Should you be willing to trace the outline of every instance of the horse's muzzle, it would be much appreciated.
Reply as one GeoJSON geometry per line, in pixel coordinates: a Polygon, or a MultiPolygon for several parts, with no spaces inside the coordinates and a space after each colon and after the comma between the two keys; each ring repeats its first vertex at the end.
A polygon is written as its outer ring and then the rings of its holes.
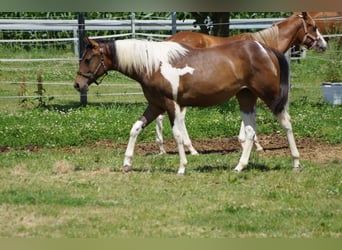
{"type": "Polygon", "coordinates": [[[322,46],[318,44],[315,48],[316,51],[319,52],[324,52],[325,51],[327,47],[326,46],[322,46]]]}
{"type": "Polygon", "coordinates": [[[88,88],[88,85],[86,84],[82,85],[76,82],[75,81],[74,85],[73,85],[76,90],[82,93],[85,92],[87,92],[88,88]]]}
{"type": "Polygon", "coordinates": [[[80,86],[78,82],[77,84],[75,81],[74,86],[74,88],[79,91],[80,90],[80,86]]]}

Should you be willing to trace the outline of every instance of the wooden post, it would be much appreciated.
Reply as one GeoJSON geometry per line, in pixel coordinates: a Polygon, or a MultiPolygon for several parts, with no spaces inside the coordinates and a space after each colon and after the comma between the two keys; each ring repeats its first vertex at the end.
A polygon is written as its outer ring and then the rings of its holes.
{"type": "MultiPolygon", "coordinates": [[[[84,13],[79,13],[78,16],[78,36],[79,60],[81,60],[82,56],[85,46],[84,40],[85,36],[85,22],[84,13]]],[[[87,105],[87,92],[82,92],[84,93],[80,93],[80,102],[83,106],[87,105]]]]}

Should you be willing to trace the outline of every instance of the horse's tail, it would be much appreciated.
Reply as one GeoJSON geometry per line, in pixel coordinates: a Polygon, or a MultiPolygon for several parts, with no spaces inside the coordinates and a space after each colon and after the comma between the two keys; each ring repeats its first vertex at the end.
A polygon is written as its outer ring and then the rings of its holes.
{"type": "Polygon", "coordinates": [[[278,98],[277,98],[272,102],[270,107],[273,113],[276,114],[281,113],[286,107],[288,102],[289,94],[290,83],[289,80],[289,65],[287,60],[285,56],[281,53],[274,49],[272,49],[273,52],[277,58],[279,63],[280,75],[280,94],[278,98]]]}

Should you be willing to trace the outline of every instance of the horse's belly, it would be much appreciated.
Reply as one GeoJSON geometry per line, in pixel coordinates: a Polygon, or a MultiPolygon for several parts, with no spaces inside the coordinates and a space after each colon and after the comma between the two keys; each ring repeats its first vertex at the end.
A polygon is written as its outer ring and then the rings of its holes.
{"type": "Polygon", "coordinates": [[[225,89],[215,90],[212,88],[206,88],[208,89],[203,88],[203,89],[197,91],[193,89],[183,93],[182,94],[178,96],[178,101],[180,105],[185,106],[211,106],[223,103],[227,101],[233,96],[235,95],[237,91],[233,89],[225,89]]]}

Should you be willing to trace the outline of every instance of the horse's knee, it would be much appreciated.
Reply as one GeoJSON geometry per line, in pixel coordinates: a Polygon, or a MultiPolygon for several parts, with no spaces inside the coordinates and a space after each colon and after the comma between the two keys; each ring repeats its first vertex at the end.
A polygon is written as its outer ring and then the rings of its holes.
{"type": "Polygon", "coordinates": [[[251,126],[245,126],[245,132],[246,138],[247,140],[251,140],[254,141],[255,135],[255,131],[253,127],[251,126]]]}
{"type": "Polygon", "coordinates": [[[131,137],[137,137],[142,130],[143,128],[143,123],[144,125],[143,121],[139,120],[135,122],[131,129],[130,134],[131,137]]]}
{"type": "Polygon", "coordinates": [[[177,144],[179,144],[183,143],[183,138],[181,133],[180,130],[179,130],[175,128],[173,128],[173,133],[174,139],[175,139],[177,144]]]}

